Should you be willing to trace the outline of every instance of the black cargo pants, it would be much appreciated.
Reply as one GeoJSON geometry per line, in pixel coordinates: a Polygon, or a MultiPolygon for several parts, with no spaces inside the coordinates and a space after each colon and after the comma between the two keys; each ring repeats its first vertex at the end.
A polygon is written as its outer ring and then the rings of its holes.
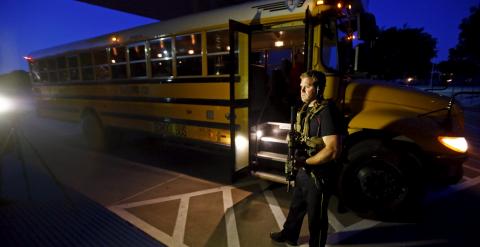
{"type": "Polygon", "coordinates": [[[300,168],[297,174],[295,182],[295,186],[289,212],[283,227],[282,234],[290,240],[298,240],[305,213],[308,217],[309,231],[310,236],[309,241],[309,246],[312,247],[325,246],[328,232],[328,205],[331,194],[329,187],[329,182],[327,177],[316,175],[314,180],[311,172],[307,172],[304,168],[300,168]]]}

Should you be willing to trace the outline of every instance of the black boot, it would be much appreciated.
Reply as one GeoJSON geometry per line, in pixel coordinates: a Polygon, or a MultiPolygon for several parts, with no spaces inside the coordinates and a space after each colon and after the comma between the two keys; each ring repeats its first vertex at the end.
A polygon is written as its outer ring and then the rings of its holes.
{"type": "Polygon", "coordinates": [[[282,231],[278,232],[271,232],[270,234],[270,238],[274,241],[278,243],[286,243],[293,246],[297,246],[297,241],[287,239],[287,238],[283,233],[282,231]]]}

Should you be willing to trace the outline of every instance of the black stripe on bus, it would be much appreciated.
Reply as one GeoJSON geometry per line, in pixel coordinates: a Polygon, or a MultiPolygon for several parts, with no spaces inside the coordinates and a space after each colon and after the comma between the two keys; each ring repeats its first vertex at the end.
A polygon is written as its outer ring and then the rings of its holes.
{"type": "Polygon", "coordinates": [[[73,113],[77,113],[81,111],[76,107],[70,106],[56,106],[44,105],[40,105],[39,108],[42,109],[58,111],[73,113]]]}
{"type": "MultiPolygon", "coordinates": [[[[54,96],[49,98],[61,99],[84,100],[98,100],[117,101],[134,102],[157,103],[163,103],[184,104],[203,105],[226,106],[230,105],[230,100],[205,99],[179,98],[169,98],[147,97],[119,96],[54,96]]],[[[248,100],[244,99],[235,101],[234,107],[248,107],[248,100]]]]}
{"type": "MultiPolygon", "coordinates": [[[[230,130],[230,124],[216,123],[208,122],[192,120],[178,119],[162,117],[149,116],[124,113],[110,112],[101,112],[101,115],[106,116],[119,118],[139,120],[150,121],[155,122],[160,122],[168,124],[172,123],[176,124],[191,125],[203,127],[222,129],[230,130]]],[[[237,124],[235,128],[240,128],[237,124]]]]}
{"type": "Polygon", "coordinates": [[[230,105],[230,101],[226,100],[206,99],[201,99],[179,98],[168,98],[146,97],[122,96],[78,96],[54,96],[50,98],[62,99],[83,100],[98,100],[115,101],[134,102],[157,103],[167,103],[186,104],[205,105],[226,106],[230,105]]]}
{"type": "MultiPolygon", "coordinates": [[[[34,85],[37,86],[58,86],[81,85],[114,85],[137,84],[148,84],[181,83],[230,83],[230,76],[222,76],[220,77],[189,77],[173,78],[169,79],[165,78],[153,79],[138,79],[134,78],[130,79],[105,80],[87,81],[75,81],[59,82],[41,83],[35,82],[34,85]]],[[[235,82],[240,82],[240,76],[235,76],[235,82]]]]}

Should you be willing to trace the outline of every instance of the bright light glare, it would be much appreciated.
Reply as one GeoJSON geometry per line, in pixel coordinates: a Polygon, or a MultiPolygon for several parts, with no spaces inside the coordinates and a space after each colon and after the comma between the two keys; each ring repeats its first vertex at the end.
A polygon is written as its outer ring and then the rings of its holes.
{"type": "Polygon", "coordinates": [[[468,148],[468,144],[465,138],[463,137],[455,137],[439,136],[438,139],[440,143],[441,143],[448,148],[454,151],[463,153],[467,152],[468,148]]]}
{"type": "Polygon", "coordinates": [[[0,113],[4,113],[9,111],[12,110],[13,106],[12,101],[10,99],[0,96],[0,113]]]}
{"type": "Polygon", "coordinates": [[[245,151],[248,147],[248,141],[244,136],[238,135],[235,138],[235,145],[239,151],[245,151]]]}
{"type": "Polygon", "coordinates": [[[273,44],[275,44],[275,47],[280,47],[284,46],[284,42],[282,41],[277,41],[273,44]]]}
{"type": "Polygon", "coordinates": [[[263,135],[263,131],[259,130],[257,130],[256,133],[257,138],[261,138],[263,135]]]}
{"type": "Polygon", "coordinates": [[[317,0],[316,4],[319,5],[323,5],[324,3],[324,1],[322,0],[317,0]]]}

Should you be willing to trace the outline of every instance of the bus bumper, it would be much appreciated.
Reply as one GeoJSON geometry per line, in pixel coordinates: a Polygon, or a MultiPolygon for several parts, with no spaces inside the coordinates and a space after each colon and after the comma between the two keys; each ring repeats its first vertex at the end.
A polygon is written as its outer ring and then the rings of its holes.
{"type": "Polygon", "coordinates": [[[427,168],[427,174],[430,174],[431,180],[442,184],[454,184],[458,182],[462,179],[464,171],[463,170],[463,163],[467,160],[468,156],[465,154],[460,154],[458,155],[435,155],[431,157],[428,163],[429,165],[427,168]]]}

